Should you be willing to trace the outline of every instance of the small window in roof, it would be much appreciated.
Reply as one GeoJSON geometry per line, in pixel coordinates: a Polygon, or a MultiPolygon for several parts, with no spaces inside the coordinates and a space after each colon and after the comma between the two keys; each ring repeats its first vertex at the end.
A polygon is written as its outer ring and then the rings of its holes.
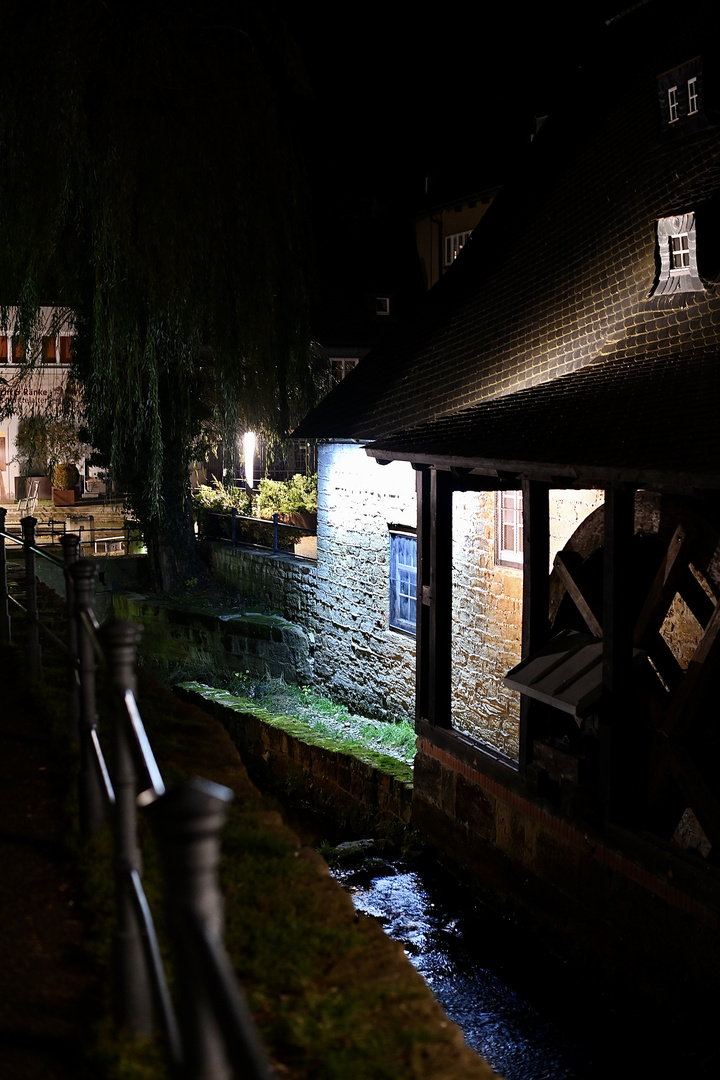
{"type": "Polygon", "coordinates": [[[697,250],[694,212],[666,218],[662,218],[657,221],[657,250],[659,258],[658,277],[652,293],[656,296],[669,296],[679,293],[704,291],[697,267],[697,250]]]}
{"type": "Polygon", "coordinates": [[[675,235],[670,235],[670,248],[669,253],[671,273],[689,273],[690,264],[689,247],[689,235],[686,233],[675,235]]]}
{"type": "Polygon", "coordinates": [[[688,104],[688,115],[695,115],[698,111],[698,100],[697,77],[695,76],[688,80],[687,84],[688,104]]]}
{"type": "Polygon", "coordinates": [[[657,77],[658,101],[660,109],[661,136],[674,139],[688,135],[707,127],[707,121],[704,115],[702,87],[702,67],[701,58],[699,56],[657,77]]]}
{"type": "Polygon", "coordinates": [[[447,267],[452,264],[469,239],[471,230],[445,236],[445,250],[444,263],[447,267]]]}

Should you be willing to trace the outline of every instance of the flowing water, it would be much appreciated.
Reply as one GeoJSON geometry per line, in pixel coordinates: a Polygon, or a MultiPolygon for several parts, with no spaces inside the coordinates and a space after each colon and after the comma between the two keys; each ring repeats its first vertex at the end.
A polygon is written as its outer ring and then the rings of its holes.
{"type": "MultiPolygon", "coordinates": [[[[467,1042],[506,1080],[587,1080],[608,1076],[649,1075],[664,1032],[662,1025],[655,1034],[653,1020],[630,1014],[608,987],[599,987],[591,972],[573,970],[508,921],[497,917],[475,901],[470,893],[432,865],[367,859],[359,868],[336,868],[331,872],[351,894],[357,910],[378,919],[389,936],[402,942],[409,958],[428,983],[447,1015],[461,1028],[467,1042]]],[[[663,1051],[661,1064],[670,1064],[663,1051]]]]}

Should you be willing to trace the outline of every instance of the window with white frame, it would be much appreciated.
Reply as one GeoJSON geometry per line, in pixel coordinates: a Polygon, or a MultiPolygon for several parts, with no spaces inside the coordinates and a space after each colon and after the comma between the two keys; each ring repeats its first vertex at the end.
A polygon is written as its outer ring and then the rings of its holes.
{"type": "Polygon", "coordinates": [[[658,277],[652,295],[661,296],[670,296],[677,293],[704,292],[704,287],[699,277],[697,265],[697,250],[695,214],[691,212],[657,220],[657,248],[659,259],[658,277]]]}
{"type": "Polygon", "coordinates": [[[698,56],[658,76],[658,102],[660,107],[661,133],[665,136],[673,139],[687,135],[705,128],[708,124],[703,111],[702,58],[698,56]]]}
{"type": "Polygon", "coordinates": [[[495,534],[495,558],[498,565],[522,567],[523,563],[523,525],[522,492],[518,490],[508,490],[496,493],[495,534]]]}
{"type": "Polygon", "coordinates": [[[688,115],[693,115],[698,113],[698,100],[697,77],[691,77],[687,83],[688,105],[688,115]]]}
{"type": "Polygon", "coordinates": [[[689,237],[687,233],[683,233],[678,235],[671,235],[669,238],[670,249],[669,253],[671,273],[689,273],[690,264],[689,243],[689,237]]]}
{"type": "Polygon", "coordinates": [[[467,242],[470,236],[471,230],[445,236],[445,266],[451,265],[467,242]]]}
{"type": "Polygon", "coordinates": [[[390,552],[389,614],[389,624],[392,629],[415,635],[416,631],[417,554],[417,537],[410,532],[393,531],[389,532],[390,552]]]}
{"type": "Polygon", "coordinates": [[[390,315],[390,297],[386,296],[379,296],[375,298],[375,313],[378,315],[390,315]]]}
{"type": "Polygon", "coordinates": [[[335,383],[339,382],[358,364],[358,358],[345,358],[331,357],[330,359],[332,376],[335,383]]]}

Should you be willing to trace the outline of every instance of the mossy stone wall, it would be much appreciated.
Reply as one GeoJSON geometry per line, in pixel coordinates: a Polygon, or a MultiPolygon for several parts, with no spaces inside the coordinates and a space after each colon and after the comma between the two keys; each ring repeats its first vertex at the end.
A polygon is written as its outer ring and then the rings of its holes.
{"type": "Polygon", "coordinates": [[[254,675],[282,678],[291,683],[308,683],[312,679],[309,638],[304,629],[279,616],[244,612],[230,615],[199,609],[167,599],[143,594],[124,593],[113,596],[113,613],[115,617],[140,624],[143,628],[141,651],[145,660],[156,670],[164,674],[186,670],[187,676],[200,671],[248,671],[254,675]]]}

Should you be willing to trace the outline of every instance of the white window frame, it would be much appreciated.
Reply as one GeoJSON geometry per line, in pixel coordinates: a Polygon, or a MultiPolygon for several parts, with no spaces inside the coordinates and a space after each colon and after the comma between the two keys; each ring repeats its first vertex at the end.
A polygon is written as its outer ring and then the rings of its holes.
{"type": "Polygon", "coordinates": [[[677,85],[668,87],[668,97],[669,123],[672,124],[678,120],[678,110],[677,89],[677,85]]]}
{"type": "Polygon", "coordinates": [[[495,560],[497,565],[519,568],[523,567],[523,543],[524,533],[522,491],[518,489],[510,489],[496,492],[495,509],[495,560]]]}
{"type": "Polygon", "coordinates": [[[445,236],[445,244],[444,265],[449,266],[454,262],[458,255],[469,239],[472,230],[469,230],[445,236]]]}
{"type": "Polygon", "coordinates": [[[389,628],[394,631],[414,636],[416,635],[417,589],[417,535],[413,531],[394,528],[389,528],[389,628]]]}
{"type": "Polygon", "coordinates": [[[669,246],[670,274],[690,274],[690,259],[689,236],[690,235],[686,232],[669,235],[669,246]]]}
{"type": "Polygon", "coordinates": [[[658,248],[660,263],[658,278],[653,291],[654,296],[668,296],[679,293],[695,292],[702,293],[705,287],[699,277],[697,265],[697,243],[694,212],[689,212],[666,218],[658,219],[656,224],[658,248]]]}
{"type": "Polygon", "coordinates": [[[359,358],[330,357],[331,369],[333,378],[337,384],[344,379],[347,375],[359,362],[359,358]]]}
{"type": "Polygon", "coordinates": [[[386,296],[379,296],[375,298],[375,314],[381,316],[388,316],[390,313],[390,297],[386,296]]]}
{"type": "Polygon", "coordinates": [[[687,80],[688,108],[688,115],[694,115],[698,113],[698,100],[697,77],[695,76],[687,80]]]}

